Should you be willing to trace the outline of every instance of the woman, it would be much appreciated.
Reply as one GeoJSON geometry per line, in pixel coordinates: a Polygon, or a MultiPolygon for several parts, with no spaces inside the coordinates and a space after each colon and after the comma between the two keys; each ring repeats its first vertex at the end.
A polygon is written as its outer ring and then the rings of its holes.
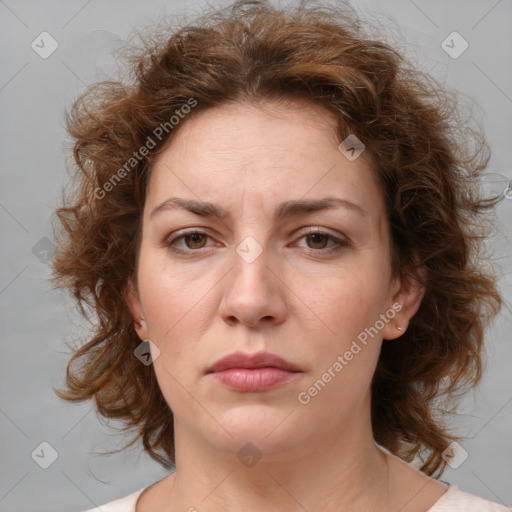
{"type": "Polygon", "coordinates": [[[149,45],[134,63],[134,84],[99,83],[75,103],[67,121],[77,165],[77,186],[57,213],[62,224],[54,266],[56,282],[71,289],[80,306],[88,304],[98,320],[93,337],[72,356],[67,373],[67,389],[57,393],[66,400],[95,399],[99,413],[137,428],[145,450],[173,474],[95,511],[389,511],[418,512],[508,510],[435,478],[463,449],[439,420],[440,398],[448,398],[464,384],[474,387],[480,379],[484,328],[502,304],[493,279],[477,262],[483,212],[494,203],[480,200],[475,180],[487,164],[484,141],[474,154],[465,153],[456,129],[457,104],[388,45],[366,38],[356,17],[343,9],[302,7],[286,13],[260,1],[244,1],[149,45]],[[416,456],[421,468],[410,464],[416,456]]]}

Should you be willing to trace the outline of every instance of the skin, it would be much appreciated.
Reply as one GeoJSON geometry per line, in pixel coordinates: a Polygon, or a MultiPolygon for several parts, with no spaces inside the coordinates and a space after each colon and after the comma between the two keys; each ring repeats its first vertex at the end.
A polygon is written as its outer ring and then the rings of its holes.
{"type": "Polygon", "coordinates": [[[390,262],[390,235],[382,194],[365,153],[352,162],[339,151],[333,115],[322,108],[304,103],[252,105],[244,103],[214,108],[186,119],[154,164],[147,192],[136,281],[129,288],[128,302],[140,340],[150,339],[161,351],[153,363],[159,386],[174,415],[177,471],[148,488],[139,499],[136,512],[188,510],[229,511],[345,511],[366,510],[418,512],[428,510],[448,488],[444,485],[377,447],[371,431],[370,386],[383,338],[390,341],[402,335],[419,307],[424,291],[416,282],[393,277],[390,262]],[[287,359],[301,370],[292,380],[270,391],[246,394],[226,388],[205,371],[221,357],[236,351],[248,353],[268,351],[287,359]],[[398,303],[402,308],[306,406],[298,402],[298,394],[308,389],[350,346],[357,336],[398,303]],[[346,207],[330,208],[276,221],[272,214],[279,203],[290,200],[323,198],[328,196],[342,198],[359,206],[365,213],[346,207]],[[213,202],[232,214],[224,219],[202,217],[180,209],[165,209],[151,217],[150,212],[171,196],[213,202]],[[250,235],[263,251],[249,264],[235,250],[250,235]],[[248,441],[255,445],[262,457],[252,468],[243,464],[236,454],[248,441]],[[179,239],[171,246],[170,236],[179,236],[184,228],[199,228],[205,235],[179,239]],[[312,237],[304,229],[319,228],[327,235],[312,237]],[[327,252],[337,244],[329,235],[345,242],[338,252],[327,252]],[[176,246],[188,252],[190,258],[170,250],[176,246]]]}

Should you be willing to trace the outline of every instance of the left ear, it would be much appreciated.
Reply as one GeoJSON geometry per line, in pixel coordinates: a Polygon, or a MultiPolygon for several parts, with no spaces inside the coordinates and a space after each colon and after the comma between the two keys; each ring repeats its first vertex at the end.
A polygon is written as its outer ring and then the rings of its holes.
{"type": "MultiPolygon", "coordinates": [[[[392,321],[386,324],[382,332],[384,339],[391,340],[395,339],[404,334],[411,319],[419,309],[425,293],[425,289],[424,285],[420,283],[418,279],[409,273],[404,273],[404,275],[397,277],[394,283],[394,288],[392,300],[393,307],[392,308],[396,313],[392,321]]],[[[418,269],[418,273],[422,279],[425,275],[423,269],[418,269]]]]}

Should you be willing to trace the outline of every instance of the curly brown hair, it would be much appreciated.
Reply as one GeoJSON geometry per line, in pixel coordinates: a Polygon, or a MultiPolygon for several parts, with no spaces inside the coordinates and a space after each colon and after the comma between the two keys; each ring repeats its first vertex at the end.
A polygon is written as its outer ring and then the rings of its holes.
{"type": "Polygon", "coordinates": [[[288,101],[299,98],[324,107],[336,115],[339,143],[352,133],[364,142],[385,197],[392,238],[392,262],[395,275],[411,274],[425,286],[424,300],[405,334],[392,343],[384,343],[372,384],[372,424],[375,441],[409,463],[418,454],[422,471],[431,476],[447,466],[441,455],[454,436],[443,423],[440,398],[447,404],[466,385],[477,386],[482,374],[484,329],[503,304],[491,269],[483,266],[481,252],[494,202],[481,198],[477,180],[489,162],[489,150],[481,132],[464,119],[458,93],[440,84],[380,37],[377,41],[364,32],[372,25],[361,21],[349,6],[309,6],[304,2],[292,9],[279,9],[262,0],[242,0],[171,31],[153,25],[141,47],[128,52],[130,78],[95,83],[74,102],[66,117],[67,129],[74,142],[74,186],[57,210],[59,227],[54,229],[58,247],[53,264],[55,285],[70,288],[82,314],[95,322],[93,336],[71,356],[66,373],[66,390],[54,391],[64,400],[81,401],[93,398],[102,417],[122,419],[125,429],[135,428],[136,436],[125,448],[141,438],[146,452],[167,469],[174,464],[173,415],[160,390],[152,366],[141,365],[133,350],[140,344],[126,300],[127,284],[136,274],[142,212],[151,164],[184,123],[199,112],[232,102],[288,101]],[[169,120],[193,102],[197,102],[184,121],[171,129],[169,120]],[[160,134],[158,144],[143,152],[155,135],[160,134]]]}

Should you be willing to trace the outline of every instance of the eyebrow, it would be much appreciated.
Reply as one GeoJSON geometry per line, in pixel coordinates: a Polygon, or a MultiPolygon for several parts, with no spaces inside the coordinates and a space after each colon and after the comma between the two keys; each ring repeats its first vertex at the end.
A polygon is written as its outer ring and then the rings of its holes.
{"type": "MultiPolygon", "coordinates": [[[[282,203],[275,209],[274,220],[279,221],[285,218],[297,216],[312,212],[342,207],[364,215],[369,215],[360,206],[348,200],[335,197],[327,197],[319,199],[309,199],[291,200],[282,203]]],[[[213,203],[203,201],[186,199],[175,197],[170,197],[152,210],[150,214],[150,219],[154,218],[158,213],[169,210],[182,209],[202,217],[212,217],[220,219],[225,219],[230,216],[228,212],[213,203]]]]}

